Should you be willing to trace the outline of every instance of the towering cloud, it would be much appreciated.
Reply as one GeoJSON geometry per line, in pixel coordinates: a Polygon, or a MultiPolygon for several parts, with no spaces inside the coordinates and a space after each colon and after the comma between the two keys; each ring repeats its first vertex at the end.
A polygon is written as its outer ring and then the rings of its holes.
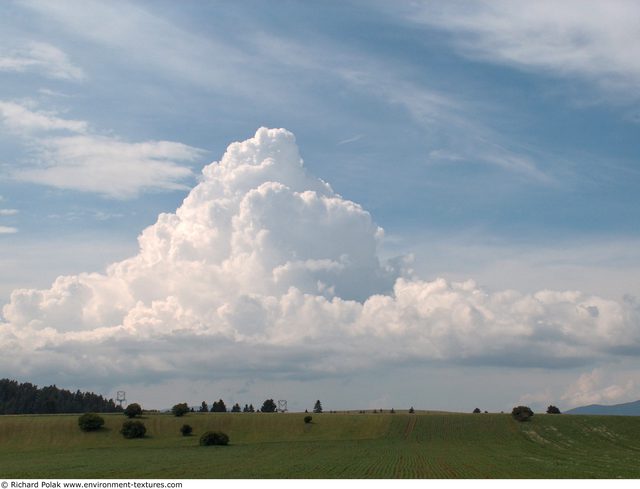
{"type": "Polygon", "coordinates": [[[15,290],[3,309],[4,323],[0,324],[0,347],[6,354],[0,360],[3,372],[31,374],[53,369],[63,375],[112,381],[179,377],[265,375],[276,372],[298,376],[336,375],[383,362],[455,362],[544,367],[585,364],[616,351],[633,354],[640,349],[640,309],[634,301],[616,302],[575,292],[544,291],[531,295],[510,291],[494,293],[479,288],[474,282],[449,283],[444,280],[425,281],[414,278],[401,260],[381,264],[376,250],[384,234],[364,209],[336,194],[328,184],[309,174],[304,167],[293,135],[286,130],[260,128],[251,140],[231,144],[221,160],[204,168],[201,180],[174,214],[161,214],[155,224],[141,232],[138,255],[108,267],[106,272],[59,277],[48,290],[15,290]]]}

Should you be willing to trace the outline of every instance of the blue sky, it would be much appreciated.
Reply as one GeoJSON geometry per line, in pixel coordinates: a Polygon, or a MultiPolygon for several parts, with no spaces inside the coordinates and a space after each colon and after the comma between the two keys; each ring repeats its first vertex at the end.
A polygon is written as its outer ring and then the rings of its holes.
{"type": "MultiPolygon", "coordinates": [[[[173,213],[199,179],[202,166],[220,160],[228,144],[252,137],[259,127],[285,128],[293,133],[308,172],[329,183],[337,194],[361,205],[386,232],[378,250],[381,259],[413,253],[413,271],[422,279],[473,280],[486,291],[576,290],[621,303],[625,294],[638,297],[639,247],[639,125],[640,44],[634,22],[640,12],[635,2],[579,2],[522,4],[507,2],[320,2],[23,2],[3,2],[0,33],[0,304],[8,304],[13,289],[48,289],[57,276],[104,271],[107,265],[138,253],[136,237],[163,212],[173,213]]],[[[516,398],[553,400],[571,390],[581,378],[598,379],[580,399],[609,400],[606,388],[622,386],[610,400],[627,400],[637,395],[633,356],[585,362],[579,368],[527,375],[538,382],[535,392],[501,392],[496,410],[516,398]],[[561,380],[548,388],[551,375],[561,380]]],[[[464,396],[440,407],[466,409],[464,396]]],[[[455,365],[446,374],[462,377],[463,366],[455,365]]],[[[149,386],[149,402],[162,402],[149,386]]],[[[227,379],[230,396],[237,381],[227,379]]]]}

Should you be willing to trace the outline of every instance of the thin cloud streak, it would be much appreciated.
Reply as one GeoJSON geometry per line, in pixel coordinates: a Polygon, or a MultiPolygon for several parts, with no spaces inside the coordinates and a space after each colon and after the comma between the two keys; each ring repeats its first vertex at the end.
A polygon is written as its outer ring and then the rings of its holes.
{"type": "Polygon", "coordinates": [[[35,162],[11,169],[8,175],[14,180],[34,183],[64,189],[95,193],[109,198],[124,199],[133,198],[146,191],[153,190],[184,190],[188,188],[183,182],[193,177],[192,170],[182,164],[195,161],[203,156],[204,151],[178,142],[162,141],[150,141],[130,143],[113,136],[104,136],[92,133],[87,122],[60,118],[51,113],[34,111],[17,103],[0,101],[0,117],[5,127],[22,137],[37,158],[35,162]],[[68,136],[55,136],[50,133],[65,131],[73,134],[68,136]]]}
{"type": "Polygon", "coordinates": [[[637,20],[640,16],[640,5],[633,1],[604,2],[595,0],[572,0],[559,3],[551,0],[522,3],[501,0],[490,2],[416,2],[405,11],[404,21],[442,29],[451,33],[453,42],[464,55],[477,59],[511,66],[520,69],[570,78],[577,77],[593,83],[615,97],[637,99],[637,88],[640,84],[640,33],[637,28],[637,20]]]}
{"type": "Polygon", "coordinates": [[[81,81],[85,80],[86,76],[83,70],[71,62],[66,53],[51,44],[42,42],[31,41],[26,43],[23,47],[12,49],[5,49],[0,52],[0,71],[21,73],[32,72],[51,78],[72,81],[81,81]]]}
{"type": "Polygon", "coordinates": [[[273,65],[303,80],[315,80],[318,74],[348,85],[355,92],[364,91],[391,107],[399,106],[428,133],[435,133],[449,145],[456,148],[466,161],[501,168],[531,182],[544,185],[554,184],[553,177],[537,165],[533,158],[508,142],[483,122],[478,110],[448,94],[410,80],[405,67],[389,70],[390,60],[340,45],[328,38],[315,37],[312,43],[303,43],[283,36],[250,29],[242,38],[243,50],[223,36],[200,36],[187,32],[167,19],[159,17],[141,8],[126,3],[116,6],[83,2],[58,4],[44,4],[40,2],[25,2],[27,7],[58,21],[76,34],[106,46],[127,50],[127,55],[139,60],[139,66],[158,70],[175,79],[184,79],[207,88],[265,103],[264,93],[268,93],[270,102],[281,99],[291,106],[293,100],[308,104],[308,97],[293,89],[283,93],[281,82],[273,77],[273,65]],[[95,26],[97,17],[103,20],[95,26]],[[217,62],[212,64],[212,52],[217,62]],[[115,19],[107,23],[104,19],[115,19]]]}
{"type": "MultiPolygon", "coordinates": [[[[260,59],[249,55],[226,36],[215,37],[199,35],[184,29],[167,19],[161,17],[137,5],[126,2],[98,2],[89,0],[55,3],[45,3],[34,1],[22,2],[23,6],[62,25],[70,32],[93,43],[126,53],[125,62],[135,69],[151,70],[171,78],[185,81],[209,90],[216,90],[228,96],[233,94],[249,98],[262,98],[264,93],[269,93],[272,98],[278,92],[277,85],[265,86],[267,79],[263,79],[263,91],[254,84],[253,70],[260,70],[263,64],[260,59]],[[247,66],[253,66],[252,70],[247,71],[247,66]]],[[[238,42],[244,42],[244,34],[238,42]]]]}
{"type": "Polygon", "coordinates": [[[261,34],[257,38],[261,51],[275,60],[287,60],[288,65],[307,71],[329,75],[347,85],[357,93],[365,92],[376,98],[377,103],[383,102],[392,107],[401,107],[434,141],[439,140],[456,149],[460,158],[466,162],[479,163],[504,169],[536,184],[551,185],[557,183],[551,174],[541,169],[531,157],[519,150],[509,148],[514,146],[483,122],[481,110],[453,95],[412,80],[404,66],[389,70],[390,60],[381,60],[370,54],[347,50],[342,46],[338,49],[330,39],[318,39],[313,43],[302,45],[292,40],[272,35],[261,34]]]}
{"type": "Polygon", "coordinates": [[[31,110],[25,106],[11,101],[0,101],[0,120],[7,129],[14,133],[27,135],[34,132],[44,131],[44,132],[61,130],[79,133],[85,133],[88,129],[88,123],[83,121],[63,119],[59,117],[54,113],[49,113],[31,110]]]}

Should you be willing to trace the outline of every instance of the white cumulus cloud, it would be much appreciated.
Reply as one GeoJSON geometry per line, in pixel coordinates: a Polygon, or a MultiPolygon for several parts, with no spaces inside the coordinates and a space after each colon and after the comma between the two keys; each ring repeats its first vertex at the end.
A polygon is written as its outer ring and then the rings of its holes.
{"type": "Polygon", "coordinates": [[[562,396],[562,400],[572,407],[581,406],[599,403],[610,404],[622,402],[629,399],[629,397],[636,394],[635,383],[633,379],[627,379],[623,385],[612,383],[602,368],[596,368],[590,372],[582,374],[574,383],[570,385],[566,391],[562,396]]]}
{"type": "Polygon", "coordinates": [[[328,184],[306,172],[293,135],[286,130],[260,128],[252,139],[230,145],[221,160],[205,167],[200,181],[175,212],[163,214],[139,236],[139,252],[133,257],[110,265],[105,272],[59,277],[48,290],[23,289],[12,291],[10,302],[3,307],[4,323],[0,325],[0,349],[11,354],[0,357],[3,371],[36,373],[53,370],[78,379],[98,379],[109,382],[178,378],[232,377],[247,375],[306,377],[332,376],[386,364],[421,362],[549,367],[584,365],[623,349],[630,355],[640,347],[640,309],[634,301],[618,302],[574,291],[540,291],[531,295],[514,291],[491,292],[470,281],[422,280],[412,275],[407,258],[382,264],[376,251],[384,234],[365,209],[335,193],[328,184]]]}

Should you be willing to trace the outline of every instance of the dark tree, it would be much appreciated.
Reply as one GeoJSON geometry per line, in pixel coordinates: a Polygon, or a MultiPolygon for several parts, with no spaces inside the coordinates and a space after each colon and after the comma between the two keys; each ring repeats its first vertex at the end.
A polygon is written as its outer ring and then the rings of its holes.
{"type": "Polygon", "coordinates": [[[314,413],[322,413],[323,411],[322,405],[320,400],[317,400],[315,403],[313,410],[314,413]]]}
{"type": "Polygon", "coordinates": [[[55,400],[53,399],[47,399],[47,401],[45,401],[45,411],[52,414],[57,412],[57,404],[55,400]]]}
{"type": "Polygon", "coordinates": [[[414,406],[410,407],[409,412],[410,414],[414,414],[415,412],[414,408],[412,407],[414,406]]]}
{"type": "Polygon", "coordinates": [[[125,421],[122,426],[120,433],[126,438],[143,438],[146,432],[146,428],[144,424],[140,421],[125,421]]]}
{"type": "Polygon", "coordinates": [[[211,412],[227,412],[227,409],[225,404],[223,400],[221,399],[218,401],[214,401],[211,408],[211,412]]]}
{"type": "Polygon", "coordinates": [[[184,436],[190,436],[193,430],[193,429],[190,425],[186,424],[184,424],[180,429],[181,434],[184,436]]]}
{"type": "Polygon", "coordinates": [[[127,417],[132,418],[142,415],[142,409],[140,405],[136,403],[132,403],[127,406],[127,408],[125,408],[124,413],[127,417]]]}
{"type": "Polygon", "coordinates": [[[175,405],[174,405],[171,410],[172,414],[177,417],[181,417],[191,411],[187,403],[180,403],[175,405]]]}
{"type": "Polygon", "coordinates": [[[473,411],[474,415],[475,414],[481,413],[481,410],[480,409],[476,407],[473,411]]]}
{"type": "Polygon", "coordinates": [[[304,423],[307,424],[311,423],[312,419],[312,416],[308,415],[304,417],[304,423]]]}
{"type": "Polygon", "coordinates": [[[239,413],[241,412],[241,408],[239,404],[237,403],[235,403],[232,407],[231,412],[234,413],[239,413]]]}
{"type": "Polygon", "coordinates": [[[276,404],[273,399],[269,399],[265,400],[260,410],[261,412],[266,413],[271,413],[275,412],[277,408],[276,404]]]}
{"type": "Polygon", "coordinates": [[[547,414],[561,414],[561,412],[559,408],[553,405],[549,405],[547,409],[547,414]]]}
{"type": "Polygon", "coordinates": [[[395,411],[393,407],[390,411],[391,414],[395,414],[395,411]]]}
{"type": "Polygon", "coordinates": [[[516,420],[521,421],[528,421],[534,414],[530,408],[526,406],[518,406],[513,408],[512,415],[516,420]]]}
{"type": "Polygon", "coordinates": [[[246,403],[242,411],[244,413],[248,413],[249,411],[249,407],[246,403]]]}
{"type": "Polygon", "coordinates": [[[204,401],[203,400],[200,409],[199,407],[199,412],[209,412],[209,409],[208,404],[204,401]]]}
{"type": "Polygon", "coordinates": [[[255,411],[255,409],[253,405],[251,403],[249,406],[249,411],[250,413],[254,413],[255,411]]]}
{"type": "Polygon", "coordinates": [[[92,413],[86,413],[79,417],[78,422],[79,426],[82,431],[95,431],[100,429],[104,424],[104,419],[100,416],[96,414],[92,413]]]}

